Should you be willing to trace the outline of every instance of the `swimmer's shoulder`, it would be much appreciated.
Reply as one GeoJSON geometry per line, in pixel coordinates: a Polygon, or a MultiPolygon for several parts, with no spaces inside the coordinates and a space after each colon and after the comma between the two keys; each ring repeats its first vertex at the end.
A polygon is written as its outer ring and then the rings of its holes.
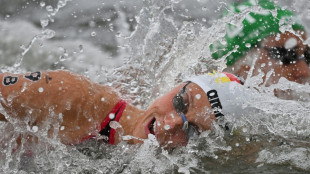
{"type": "Polygon", "coordinates": [[[52,71],[40,71],[24,73],[19,74],[13,73],[1,73],[0,76],[1,83],[0,84],[0,90],[1,94],[5,99],[9,96],[15,96],[23,94],[27,94],[34,95],[38,93],[42,93],[44,91],[50,94],[57,93],[63,89],[67,91],[71,91],[75,89],[87,88],[91,82],[85,77],[81,75],[64,70],[54,70],[52,71]]]}

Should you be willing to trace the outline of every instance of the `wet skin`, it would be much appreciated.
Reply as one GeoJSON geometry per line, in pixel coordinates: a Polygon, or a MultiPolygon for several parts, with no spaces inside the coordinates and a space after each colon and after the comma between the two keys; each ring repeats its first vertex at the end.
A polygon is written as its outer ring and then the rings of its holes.
{"type": "MultiPolygon", "coordinates": [[[[181,115],[177,113],[174,107],[172,102],[173,98],[180,90],[186,83],[182,83],[161,97],[155,100],[152,105],[150,105],[146,112],[145,116],[139,121],[133,133],[137,137],[145,139],[149,133],[154,134],[158,141],[161,146],[168,147],[175,147],[185,145],[188,143],[185,133],[182,129],[183,121],[181,115]]],[[[212,123],[215,119],[215,116],[211,112],[211,106],[204,91],[200,87],[194,83],[190,83],[186,88],[188,95],[188,99],[185,99],[189,104],[188,110],[185,115],[188,122],[193,123],[199,132],[211,129],[212,123]]]]}
{"type": "MultiPolygon", "coordinates": [[[[305,60],[298,60],[287,65],[282,63],[282,62],[271,57],[268,51],[263,48],[262,47],[272,48],[275,47],[283,47],[289,42],[293,40],[297,41],[296,46],[293,48],[297,50],[298,56],[301,56],[305,51],[306,46],[303,43],[302,39],[306,41],[306,36],[305,32],[299,32],[301,37],[297,36],[290,32],[286,32],[284,33],[278,35],[280,36],[271,36],[264,39],[261,44],[260,48],[254,48],[259,52],[259,56],[254,66],[253,74],[254,76],[259,74],[259,72],[263,72],[265,74],[263,78],[264,82],[266,82],[266,86],[270,86],[270,85],[278,83],[279,79],[283,77],[290,81],[296,82],[302,84],[309,82],[310,72],[309,68],[305,60]],[[268,79],[266,76],[266,74],[272,70],[274,71],[268,79]]],[[[238,72],[235,72],[235,74],[246,78],[247,74],[250,70],[250,66],[243,66],[238,72]]]]}

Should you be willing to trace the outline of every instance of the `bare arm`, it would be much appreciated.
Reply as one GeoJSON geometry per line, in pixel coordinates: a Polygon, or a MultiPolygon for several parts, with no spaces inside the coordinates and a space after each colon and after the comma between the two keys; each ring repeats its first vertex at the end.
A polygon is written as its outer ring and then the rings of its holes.
{"type": "MultiPolygon", "coordinates": [[[[80,139],[95,129],[97,125],[110,110],[118,100],[118,96],[116,94],[111,88],[93,83],[83,76],[66,71],[43,71],[41,72],[23,74],[12,74],[8,73],[0,74],[0,91],[3,97],[1,104],[8,115],[23,122],[27,121],[30,127],[33,126],[37,126],[39,130],[49,129],[48,132],[51,137],[55,129],[63,143],[68,144],[72,143],[76,139],[80,139]],[[104,103],[100,98],[104,98],[104,103]]],[[[4,116],[0,114],[0,121],[5,120],[4,116]]]]}

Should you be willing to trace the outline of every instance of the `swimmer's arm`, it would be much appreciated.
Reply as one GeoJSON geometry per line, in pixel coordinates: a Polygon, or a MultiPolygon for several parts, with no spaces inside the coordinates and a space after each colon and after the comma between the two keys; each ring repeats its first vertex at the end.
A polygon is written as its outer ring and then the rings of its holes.
{"type": "MultiPolygon", "coordinates": [[[[60,138],[63,143],[69,144],[88,135],[90,129],[94,129],[97,123],[103,120],[102,116],[106,115],[113,107],[113,103],[118,100],[118,95],[109,87],[99,85],[92,82],[83,76],[65,71],[58,70],[56,71],[45,71],[23,74],[12,74],[8,73],[0,74],[0,95],[4,98],[0,102],[8,116],[14,118],[21,120],[30,119],[29,125],[36,125],[39,127],[47,122],[51,122],[60,121],[60,128],[63,127],[64,129],[58,132],[60,138]],[[101,101],[104,96],[106,102],[101,101]],[[48,121],[51,117],[54,121],[48,121]],[[95,122],[90,120],[101,120],[95,122]],[[93,109],[95,105],[97,109],[93,109]]],[[[0,121],[5,120],[5,117],[0,114],[0,121]]]]}

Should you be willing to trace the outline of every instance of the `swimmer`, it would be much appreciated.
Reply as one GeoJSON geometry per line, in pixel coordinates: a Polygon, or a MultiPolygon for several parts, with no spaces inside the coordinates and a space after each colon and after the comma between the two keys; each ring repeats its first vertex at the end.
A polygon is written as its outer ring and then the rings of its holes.
{"type": "Polygon", "coordinates": [[[174,88],[169,92],[156,100],[146,111],[138,109],[125,101],[110,87],[100,85],[92,82],[83,76],[62,70],[55,71],[43,71],[24,74],[16,74],[6,73],[0,74],[0,78],[2,82],[0,86],[2,110],[1,108],[0,120],[14,123],[18,120],[30,127],[32,132],[47,131],[49,137],[55,137],[55,132],[62,143],[68,145],[73,145],[78,144],[87,139],[102,139],[106,142],[112,144],[117,144],[124,139],[119,136],[128,135],[135,137],[127,142],[132,143],[142,143],[151,133],[155,136],[161,146],[170,147],[175,147],[187,144],[190,138],[198,135],[203,131],[211,129],[215,120],[222,120],[225,114],[240,113],[242,102],[234,102],[243,96],[242,91],[240,88],[242,82],[234,75],[227,73],[211,73],[206,75],[194,77],[174,88]]]}
{"type": "Polygon", "coordinates": [[[310,72],[309,68],[310,58],[310,48],[302,42],[307,39],[305,30],[295,15],[290,11],[277,6],[273,2],[266,0],[248,0],[242,3],[236,3],[229,6],[227,14],[233,15],[237,13],[245,13],[244,19],[240,22],[240,26],[230,23],[226,24],[226,34],[224,40],[226,44],[218,41],[210,45],[213,59],[218,59],[226,57],[228,67],[223,71],[232,73],[245,79],[249,76],[255,76],[262,72],[263,73],[262,82],[267,86],[278,83],[279,79],[283,77],[290,81],[296,82],[302,84],[309,82],[310,72]],[[252,10],[255,5],[258,10],[252,10]],[[270,71],[271,75],[267,75],[270,71]]]}

